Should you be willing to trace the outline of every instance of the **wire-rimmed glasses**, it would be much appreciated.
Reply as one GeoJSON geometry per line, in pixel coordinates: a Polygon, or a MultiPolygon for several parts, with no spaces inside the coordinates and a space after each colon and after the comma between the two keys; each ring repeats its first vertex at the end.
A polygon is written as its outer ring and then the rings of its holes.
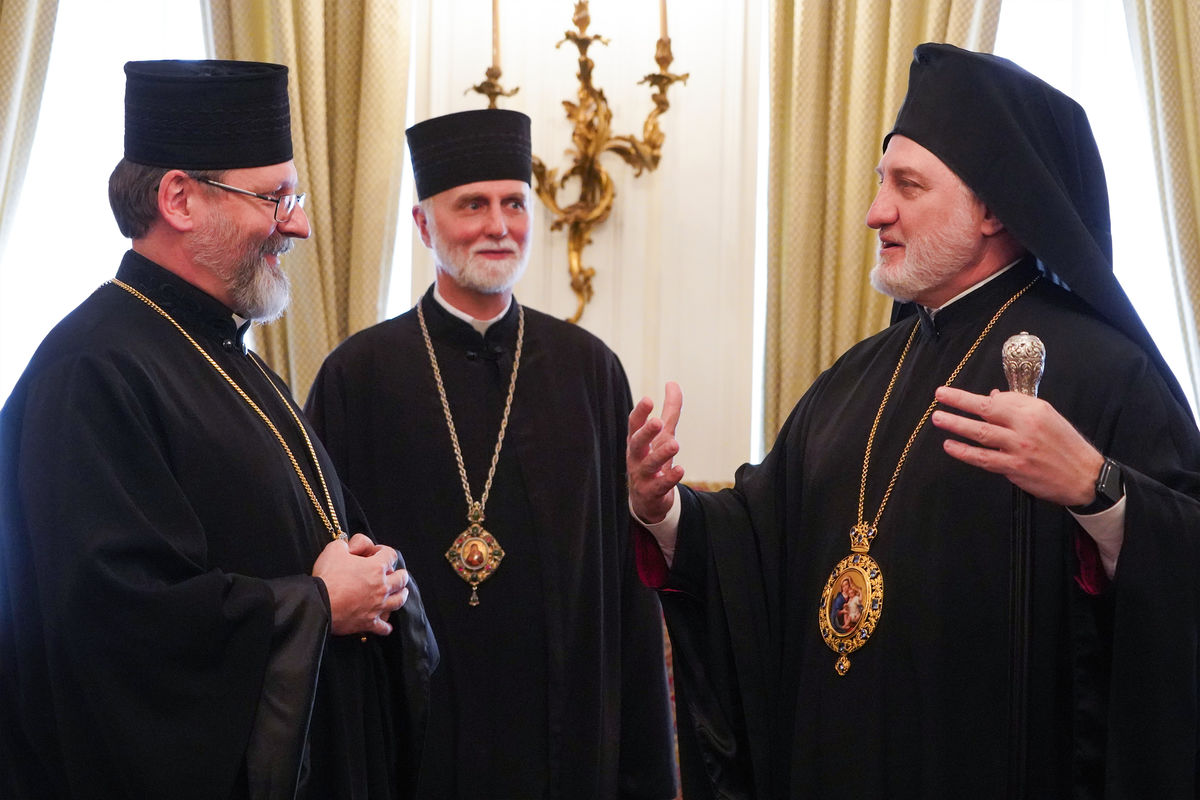
{"type": "Polygon", "coordinates": [[[297,207],[303,208],[306,198],[306,193],[292,193],[275,196],[259,193],[226,184],[206,178],[198,178],[201,182],[232,192],[254,197],[275,204],[273,219],[278,222],[285,222],[289,220],[297,207]]]}

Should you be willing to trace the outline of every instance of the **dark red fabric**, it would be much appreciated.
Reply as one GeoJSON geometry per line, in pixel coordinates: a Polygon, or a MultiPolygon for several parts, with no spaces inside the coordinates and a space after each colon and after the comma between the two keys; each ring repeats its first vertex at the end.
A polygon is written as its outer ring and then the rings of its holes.
{"type": "Polygon", "coordinates": [[[638,574],[642,582],[648,587],[654,589],[662,589],[668,581],[669,568],[656,540],[649,532],[639,525],[631,523],[631,529],[638,574]]]}
{"type": "Polygon", "coordinates": [[[1093,539],[1085,533],[1078,533],[1075,538],[1075,550],[1078,561],[1078,572],[1075,578],[1076,582],[1082,590],[1093,596],[1102,594],[1109,586],[1111,582],[1104,570],[1097,545],[1093,539]]]}

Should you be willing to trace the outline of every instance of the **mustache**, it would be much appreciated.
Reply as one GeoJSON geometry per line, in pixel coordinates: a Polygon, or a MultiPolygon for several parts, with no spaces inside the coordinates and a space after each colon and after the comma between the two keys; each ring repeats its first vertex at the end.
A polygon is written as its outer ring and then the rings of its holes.
{"type": "Polygon", "coordinates": [[[519,249],[514,242],[506,239],[498,242],[475,246],[470,251],[470,255],[474,256],[484,251],[504,251],[512,255],[519,255],[519,249]]]}
{"type": "Polygon", "coordinates": [[[261,253],[263,257],[271,255],[280,256],[287,254],[292,250],[295,244],[294,240],[288,237],[278,234],[274,234],[265,241],[261,249],[261,253]]]}

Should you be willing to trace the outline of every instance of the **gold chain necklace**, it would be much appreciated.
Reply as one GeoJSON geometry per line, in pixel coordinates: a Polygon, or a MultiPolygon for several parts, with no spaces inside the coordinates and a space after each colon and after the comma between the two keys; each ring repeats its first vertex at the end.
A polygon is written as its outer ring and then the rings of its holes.
{"type": "Polygon", "coordinates": [[[470,607],[480,604],[476,587],[494,573],[505,554],[495,537],[483,528],[484,510],[495,474],[512,406],[523,344],[524,326],[524,307],[518,307],[518,328],[514,359],[504,411],[488,474],[479,501],[474,500],[467,475],[461,449],[438,364],[423,313],[422,303],[418,303],[417,308],[419,323],[434,375],[451,440],[467,505],[469,526],[457,537],[445,556],[458,575],[471,586],[470,607]]]}
{"type": "MultiPolygon", "coordinates": [[[[865,644],[880,620],[883,608],[883,580],[880,567],[868,553],[870,546],[878,531],[878,524],[915,440],[937,406],[937,399],[931,402],[916,425],[903,448],[873,519],[868,525],[864,518],[866,483],[874,441],[883,413],[920,324],[919,318],[913,326],[888,384],[869,433],[864,455],[857,511],[857,521],[850,531],[851,554],[839,561],[824,585],[818,613],[820,633],[827,645],[838,655],[834,668],[842,676],[850,667],[849,654],[865,644]]],[[[950,386],[1005,311],[1038,281],[1036,277],[1001,306],[985,326],[943,385],[950,386]]]]}
{"type": "Polygon", "coordinates": [[[305,442],[323,491],[328,510],[322,506],[291,449],[274,423],[244,390],[172,316],[151,299],[126,283],[114,278],[106,283],[112,283],[128,292],[151,308],[174,326],[209,364],[235,391],[269,428],[283,449],[321,520],[333,539],[346,539],[347,535],[342,529],[313,444],[298,416],[255,355],[251,353],[251,360],[259,369],[290,413],[305,442]]]}

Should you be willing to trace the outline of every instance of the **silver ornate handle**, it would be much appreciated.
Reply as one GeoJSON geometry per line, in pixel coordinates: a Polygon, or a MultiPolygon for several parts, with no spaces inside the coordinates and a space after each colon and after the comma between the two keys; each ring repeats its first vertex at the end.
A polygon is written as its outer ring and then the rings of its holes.
{"type": "Polygon", "coordinates": [[[1044,368],[1046,351],[1043,342],[1036,336],[1023,331],[1006,340],[1002,348],[1002,360],[1004,372],[1008,382],[1010,391],[1036,397],[1044,368]]]}

